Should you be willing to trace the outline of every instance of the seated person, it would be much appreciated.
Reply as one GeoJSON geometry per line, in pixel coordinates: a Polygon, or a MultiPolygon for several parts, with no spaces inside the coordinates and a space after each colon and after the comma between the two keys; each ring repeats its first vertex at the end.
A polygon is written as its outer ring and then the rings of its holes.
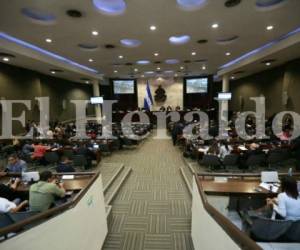
{"type": "MultiPolygon", "coordinates": [[[[10,185],[6,185],[2,183],[0,183],[0,197],[7,199],[7,200],[12,201],[16,199],[27,200],[28,200],[28,191],[17,191],[17,187],[21,181],[19,178],[16,178],[10,185]]],[[[0,173],[0,177],[3,176],[5,176],[6,173],[0,173]]]]}
{"type": "Polygon", "coordinates": [[[218,143],[218,141],[214,141],[210,147],[209,148],[207,152],[207,154],[213,155],[217,155],[215,156],[219,155],[220,151],[218,143]]]}
{"type": "Polygon", "coordinates": [[[229,146],[227,141],[223,141],[222,143],[221,141],[221,148],[220,146],[219,156],[222,161],[225,157],[226,156],[230,154],[233,149],[230,145],[229,146]]]}
{"type": "Polygon", "coordinates": [[[286,220],[300,220],[300,198],[299,193],[297,187],[297,182],[293,177],[287,176],[281,180],[281,188],[282,192],[279,194],[277,198],[267,200],[267,204],[272,207],[274,212],[286,220]]]}
{"type": "Polygon", "coordinates": [[[50,207],[54,205],[54,201],[56,197],[61,197],[61,198],[65,196],[65,190],[63,185],[61,182],[58,186],[56,183],[57,180],[56,180],[53,175],[50,171],[45,171],[40,174],[40,180],[38,183],[34,184],[30,187],[29,196],[29,202],[30,210],[33,211],[41,212],[46,210],[50,208],[50,207]]]}
{"type": "Polygon", "coordinates": [[[14,202],[12,202],[8,200],[5,198],[0,197],[0,213],[9,213],[7,212],[14,213],[19,212],[21,210],[28,204],[28,202],[27,200],[22,202],[18,205],[14,202]]]}
{"type": "Polygon", "coordinates": [[[6,168],[7,173],[8,172],[19,173],[26,172],[27,170],[27,163],[19,158],[16,154],[12,154],[14,155],[10,155],[8,159],[8,164],[6,168]]]}
{"type": "Polygon", "coordinates": [[[70,159],[66,156],[62,156],[60,162],[56,168],[56,170],[58,173],[75,172],[75,170],[71,164],[71,163],[70,159]]]}
{"type": "Polygon", "coordinates": [[[32,145],[27,141],[27,143],[26,141],[22,148],[22,155],[26,157],[28,157],[32,155],[34,149],[32,145]]]}
{"type": "Polygon", "coordinates": [[[33,145],[34,151],[31,158],[34,159],[39,159],[43,158],[47,150],[50,149],[49,147],[42,144],[42,142],[37,143],[39,144],[35,144],[33,145]]]}

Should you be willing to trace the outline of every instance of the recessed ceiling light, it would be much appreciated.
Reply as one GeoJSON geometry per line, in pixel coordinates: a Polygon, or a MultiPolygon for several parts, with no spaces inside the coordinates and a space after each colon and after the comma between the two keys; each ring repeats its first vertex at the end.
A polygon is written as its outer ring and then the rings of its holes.
{"type": "Polygon", "coordinates": [[[218,23],[214,23],[214,25],[213,23],[211,27],[214,29],[216,29],[220,26],[219,25],[218,23]]]}
{"type": "Polygon", "coordinates": [[[6,62],[8,62],[10,59],[8,57],[4,57],[2,60],[6,62]]]}
{"type": "Polygon", "coordinates": [[[181,35],[179,36],[173,36],[169,37],[169,41],[171,44],[178,45],[182,45],[189,42],[191,39],[192,38],[188,35],[181,35]]]}
{"type": "Polygon", "coordinates": [[[136,68],[133,70],[136,72],[139,70],[136,68]]]}
{"type": "Polygon", "coordinates": [[[124,57],[121,55],[119,55],[119,59],[123,59],[124,57]]]}
{"type": "Polygon", "coordinates": [[[185,68],[182,66],[179,68],[182,70],[185,68]]]}
{"type": "Polygon", "coordinates": [[[118,71],[116,70],[114,70],[114,73],[118,73],[118,71]]]}
{"type": "Polygon", "coordinates": [[[145,75],[141,75],[142,79],[144,76],[145,75]]]}
{"type": "Polygon", "coordinates": [[[55,74],[57,72],[53,71],[49,71],[52,73],[50,74],[55,74]]]}
{"type": "Polygon", "coordinates": [[[91,62],[95,61],[94,60],[90,58],[88,61],[91,62]]]}
{"type": "Polygon", "coordinates": [[[202,66],[202,70],[206,70],[206,66],[204,66],[206,65],[202,66]]]}
{"type": "Polygon", "coordinates": [[[162,68],[158,67],[157,66],[157,70],[160,70],[162,68]]]}
{"type": "Polygon", "coordinates": [[[196,55],[196,52],[192,52],[191,55],[194,56],[196,55]]]}
{"type": "Polygon", "coordinates": [[[231,76],[231,79],[234,80],[236,78],[233,76],[231,76]]]}
{"type": "Polygon", "coordinates": [[[173,75],[176,77],[179,75],[177,74],[173,75]]]}
{"type": "Polygon", "coordinates": [[[84,82],[87,84],[89,84],[89,81],[87,80],[84,82]]]}
{"type": "Polygon", "coordinates": [[[265,28],[268,30],[273,30],[274,26],[270,25],[265,28]]]}
{"type": "Polygon", "coordinates": [[[271,62],[266,62],[265,64],[266,66],[270,66],[271,64],[271,62]]]}
{"type": "Polygon", "coordinates": [[[98,36],[99,32],[97,31],[92,31],[92,35],[97,36],[98,36]]]}
{"type": "Polygon", "coordinates": [[[156,26],[152,25],[151,27],[150,25],[150,30],[153,31],[154,31],[158,28],[156,26]]]}
{"type": "Polygon", "coordinates": [[[148,60],[140,60],[136,62],[137,64],[141,65],[145,65],[150,64],[150,61],[148,60]]]}
{"type": "Polygon", "coordinates": [[[48,43],[52,43],[52,39],[48,38],[44,40],[48,43]]]}
{"type": "Polygon", "coordinates": [[[155,57],[159,56],[159,53],[154,53],[154,56],[157,56],[155,57]]]}
{"type": "Polygon", "coordinates": [[[232,54],[230,52],[225,52],[227,53],[224,55],[229,56],[232,54]]]}

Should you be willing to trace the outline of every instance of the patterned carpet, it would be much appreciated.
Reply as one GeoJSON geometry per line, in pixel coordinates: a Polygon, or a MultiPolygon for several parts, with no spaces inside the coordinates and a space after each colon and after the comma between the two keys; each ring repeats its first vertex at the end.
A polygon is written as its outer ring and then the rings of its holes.
{"type": "Polygon", "coordinates": [[[151,137],[140,147],[133,150],[124,150],[104,159],[104,162],[123,163],[133,169],[132,173],[129,177],[112,203],[113,209],[113,216],[108,235],[103,250],[165,250],[193,250],[190,234],[191,222],[191,198],[180,175],[179,168],[183,166],[182,156],[179,150],[171,145],[171,140],[156,140],[151,137]]]}

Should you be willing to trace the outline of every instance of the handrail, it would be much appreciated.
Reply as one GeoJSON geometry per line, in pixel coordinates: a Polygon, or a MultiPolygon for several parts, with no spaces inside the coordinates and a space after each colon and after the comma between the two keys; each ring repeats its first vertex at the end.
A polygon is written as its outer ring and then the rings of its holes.
{"type": "MultiPolygon", "coordinates": [[[[197,176],[204,178],[205,176],[212,177],[241,177],[241,179],[249,177],[257,177],[257,178],[261,176],[261,174],[259,173],[220,173],[204,172],[200,172],[202,173],[197,173],[197,176]]],[[[279,172],[278,175],[280,177],[288,175],[286,174],[288,173],[279,172]]],[[[300,176],[300,172],[295,172],[294,171],[293,176],[300,176]]]]}
{"type": "Polygon", "coordinates": [[[250,238],[243,232],[241,231],[235,226],[223,215],[215,208],[210,204],[209,203],[204,192],[201,181],[197,177],[197,175],[193,175],[196,180],[197,185],[198,189],[203,205],[204,208],[217,223],[228,235],[236,244],[238,244],[241,249],[250,250],[262,250],[262,248],[254,241],[250,238]]]}
{"type": "MultiPolygon", "coordinates": [[[[61,212],[63,212],[76,206],[78,203],[87,192],[92,185],[99,176],[100,172],[85,172],[81,173],[74,173],[72,174],[81,175],[93,175],[93,176],[89,181],[86,187],[79,192],[72,200],[67,202],[64,204],[50,209],[44,212],[39,213],[21,221],[0,229],[0,235],[3,235],[20,230],[21,229],[25,226],[38,221],[48,218],[53,215],[57,215],[61,212]]],[[[58,175],[67,175],[65,174],[55,174],[58,175]]]]}

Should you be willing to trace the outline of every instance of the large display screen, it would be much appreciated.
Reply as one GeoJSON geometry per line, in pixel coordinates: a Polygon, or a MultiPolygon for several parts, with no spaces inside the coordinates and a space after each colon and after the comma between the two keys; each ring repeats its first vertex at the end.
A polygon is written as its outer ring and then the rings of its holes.
{"type": "Polygon", "coordinates": [[[208,78],[204,77],[206,78],[198,78],[186,79],[186,92],[187,94],[198,93],[207,93],[208,89],[208,78]]]}
{"type": "Polygon", "coordinates": [[[134,80],[114,80],[113,82],[113,86],[114,94],[134,94],[134,80]]]}
{"type": "Polygon", "coordinates": [[[91,97],[90,100],[91,104],[102,104],[103,102],[103,97],[91,97]]]}

